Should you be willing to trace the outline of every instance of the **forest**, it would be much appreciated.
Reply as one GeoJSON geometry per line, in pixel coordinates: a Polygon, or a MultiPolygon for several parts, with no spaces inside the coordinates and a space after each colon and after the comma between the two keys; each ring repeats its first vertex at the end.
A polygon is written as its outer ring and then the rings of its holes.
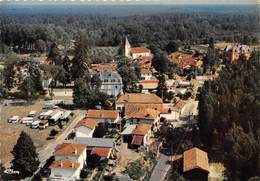
{"type": "Polygon", "coordinates": [[[259,176],[260,164],[260,111],[260,96],[259,92],[260,88],[259,72],[260,66],[259,52],[256,52],[249,61],[240,60],[237,64],[232,65],[228,64],[221,73],[219,78],[214,81],[206,82],[200,94],[199,101],[199,123],[201,138],[203,142],[213,153],[213,159],[224,162],[227,169],[225,173],[229,180],[247,180],[252,177],[259,176]]]}
{"type": "Polygon", "coordinates": [[[257,32],[259,32],[258,17],[256,13],[238,14],[220,14],[198,13],[189,14],[181,13],[158,13],[160,14],[141,15],[137,15],[122,17],[112,17],[100,15],[26,15],[19,16],[11,15],[1,15],[0,20],[0,53],[7,53],[10,47],[17,52],[23,53],[48,52],[53,42],[63,46],[67,51],[72,46],[71,41],[75,39],[79,31],[83,31],[88,38],[89,46],[118,46],[122,42],[123,37],[127,35],[132,45],[135,46],[144,43],[151,48],[155,46],[165,51],[167,44],[171,41],[176,41],[182,44],[203,44],[208,43],[209,38],[212,37],[217,41],[240,42],[246,44],[253,44],[258,42],[257,37],[257,32]]]}

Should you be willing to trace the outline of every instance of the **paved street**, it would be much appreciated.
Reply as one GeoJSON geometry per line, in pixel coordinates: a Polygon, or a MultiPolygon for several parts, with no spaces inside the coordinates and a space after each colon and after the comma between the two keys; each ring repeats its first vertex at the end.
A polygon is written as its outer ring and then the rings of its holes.
{"type": "Polygon", "coordinates": [[[170,160],[170,156],[167,156],[161,153],[160,155],[157,163],[149,180],[150,181],[163,181],[167,173],[171,167],[171,165],[167,162],[170,160]]]}

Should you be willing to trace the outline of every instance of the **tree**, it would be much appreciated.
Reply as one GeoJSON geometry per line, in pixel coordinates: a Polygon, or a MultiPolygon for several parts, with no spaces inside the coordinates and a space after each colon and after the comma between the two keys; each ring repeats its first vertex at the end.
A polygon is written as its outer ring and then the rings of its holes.
{"type": "Polygon", "coordinates": [[[85,75],[88,71],[88,67],[91,63],[90,56],[90,50],[88,42],[86,36],[81,32],[78,37],[76,42],[75,43],[75,51],[74,49],[75,54],[74,58],[72,60],[72,77],[75,81],[78,78],[82,77],[86,76],[85,75]]]}
{"type": "Polygon", "coordinates": [[[38,39],[37,41],[36,39],[35,46],[35,47],[39,52],[44,53],[45,52],[47,48],[46,49],[46,44],[42,39],[38,39]]]}
{"type": "Polygon", "coordinates": [[[258,175],[260,168],[259,160],[260,148],[259,140],[260,136],[260,115],[259,110],[260,108],[258,92],[260,88],[259,73],[258,67],[260,67],[259,52],[255,52],[249,61],[243,61],[239,60],[235,65],[227,64],[220,74],[219,79],[206,82],[200,92],[199,101],[199,126],[201,141],[210,149],[225,153],[224,158],[219,158],[220,160],[224,160],[226,169],[227,177],[233,180],[247,180],[251,177],[258,175]]]}
{"type": "Polygon", "coordinates": [[[153,66],[159,73],[164,74],[170,73],[169,72],[169,66],[170,62],[169,60],[163,52],[156,52],[154,56],[154,61],[152,63],[153,66]]]}
{"type": "Polygon", "coordinates": [[[50,49],[48,56],[48,60],[49,60],[53,63],[51,64],[58,65],[62,64],[62,57],[60,52],[58,48],[58,45],[56,43],[52,43],[50,49]]]}
{"type": "Polygon", "coordinates": [[[166,84],[165,75],[161,75],[160,77],[159,75],[159,81],[158,86],[156,90],[157,90],[156,93],[156,95],[160,97],[164,100],[166,100],[168,94],[168,90],[166,84]]]}
{"type": "Polygon", "coordinates": [[[165,50],[166,50],[168,54],[178,51],[179,47],[179,44],[175,41],[171,41],[166,45],[165,50]]]}
{"type": "Polygon", "coordinates": [[[36,90],[34,81],[32,77],[30,76],[29,76],[25,78],[22,83],[19,87],[19,89],[23,98],[28,99],[35,98],[37,96],[37,92],[36,90]]]}
{"type": "Polygon", "coordinates": [[[9,90],[15,86],[15,75],[14,64],[12,63],[8,64],[7,65],[4,69],[3,72],[4,81],[3,82],[7,89],[9,89],[9,90]]]}
{"type": "Polygon", "coordinates": [[[38,157],[38,155],[36,151],[36,147],[34,145],[32,140],[29,135],[22,131],[19,138],[18,139],[16,144],[13,149],[12,153],[14,158],[12,161],[12,168],[15,170],[19,171],[20,174],[18,175],[22,178],[24,178],[30,176],[37,170],[40,163],[38,157]]]}
{"type": "Polygon", "coordinates": [[[133,88],[137,81],[137,75],[136,75],[134,67],[130,60],[126,57],[123,57],[121,56],[117,58],[118,70],[118,72],[122,78],[123,86],[123,90],[126,91],[130,91],[131,88],[133,88]]]}

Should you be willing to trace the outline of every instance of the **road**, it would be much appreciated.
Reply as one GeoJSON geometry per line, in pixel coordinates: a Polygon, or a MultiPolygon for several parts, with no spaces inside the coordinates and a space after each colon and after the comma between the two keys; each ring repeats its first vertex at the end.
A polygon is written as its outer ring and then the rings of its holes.
{"type": "Polygon", "coordinates": [[[170,156],[167,156],[161,153],[159,157],[158,161],[155,167],[149,180],[150,181],[163,181],[169,170],[170,170],[171,166],[168,161],[170,161],[170,156]]]}
{"type": "Polygon", "coordinates": [[[42,165],[43,164],[44,164],[47,159],[52,156],[52,154],[57,145],[61,144],[67,137],[71,132],[74,127],[75,127],[78,122],[79,121],[84,118],[85,114],[84,115],[85,111],[75,111],[74,113],[76,116],[73,121],[69,124],[69,126],[65,128],[61,134],[55,139],[54,143],[49,143],[44,149],[39,151],[38,153],[39,155],[39,159],[42,165]]]}

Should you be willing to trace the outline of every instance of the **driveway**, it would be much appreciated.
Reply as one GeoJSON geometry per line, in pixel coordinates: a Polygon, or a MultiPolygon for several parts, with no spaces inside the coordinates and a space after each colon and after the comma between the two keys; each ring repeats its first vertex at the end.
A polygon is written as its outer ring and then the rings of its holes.
{"type": "Polygon", "coordinates": [[[157,163],[149,180],[150,181],[163,181],[171,167],[171,165],[167,162],[170,161],[171,157],[172,156],[167,156],[161,153],[160,155],[157,163]]]}

